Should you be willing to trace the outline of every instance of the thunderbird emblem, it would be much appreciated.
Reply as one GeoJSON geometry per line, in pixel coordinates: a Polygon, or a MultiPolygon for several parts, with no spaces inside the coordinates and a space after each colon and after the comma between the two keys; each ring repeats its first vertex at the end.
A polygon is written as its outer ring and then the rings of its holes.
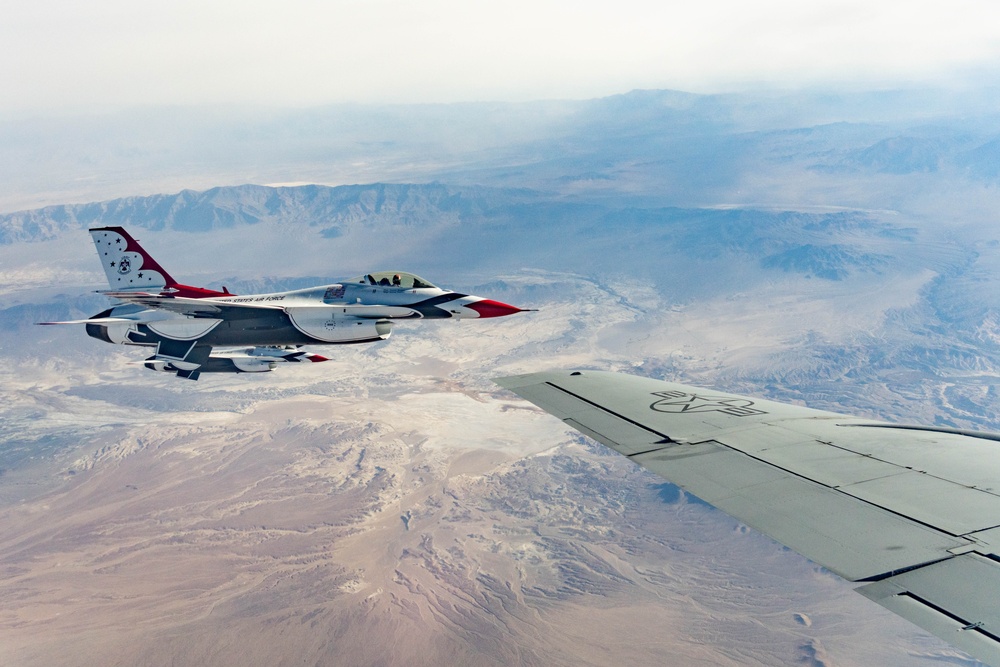
{"type": "Polygon", "coordinates": [[[755,403],[749,399],[739,398],[721,397],[706,395],[689,394],[677,391],[664,391],[651,394],[661,398],[649,406],[654,410],[666,413],[694,413],[717,412],[739,417],[753,415],[766,414],[766,412],[752,407],[755,403]]]}
{"type": "Polygon", "coordinates": [[[121,274],[125,274],[129,273],[130,269],[130,260],[126,257],[122,257],[119,262],[118,271],[121,274]]]}

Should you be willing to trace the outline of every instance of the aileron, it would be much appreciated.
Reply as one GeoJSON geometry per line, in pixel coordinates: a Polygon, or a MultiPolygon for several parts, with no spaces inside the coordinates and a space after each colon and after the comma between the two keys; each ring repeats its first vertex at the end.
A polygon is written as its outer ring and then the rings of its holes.
{"type": "Polygon", "coordinates": [[[990,664],[1000,664],[1000,608],[997,604],[996,592],[1000,587],[1000,562],[974,554],[967,554],[909,571],[857,589],[862,595],[990,664]]]}

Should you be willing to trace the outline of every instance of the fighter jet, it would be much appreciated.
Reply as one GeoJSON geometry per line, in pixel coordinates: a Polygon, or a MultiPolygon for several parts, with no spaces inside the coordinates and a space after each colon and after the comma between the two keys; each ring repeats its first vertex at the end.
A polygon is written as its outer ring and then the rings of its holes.
{"type": "Polygon", "coordinates": [[[151,370],[175,373],[178,377],[197,380],[201,373],[271,372],[280,362],[324,362],[329,358],[299,349],[304,344],[336,345],[375,342],[389,337],[394,319],[482,319],[509,315],[527,310],[492,300],[442,289],[413,274],[400,271],[374,272],[334,284],[277,293],[241,295],[181,284],[165,271],[122,226],[89,229],[112,289],[102,292],[120,303],[88,319],[40,324],[85,324],[89,336],[111,343],[156,348],[144,365],[151,370]]]}

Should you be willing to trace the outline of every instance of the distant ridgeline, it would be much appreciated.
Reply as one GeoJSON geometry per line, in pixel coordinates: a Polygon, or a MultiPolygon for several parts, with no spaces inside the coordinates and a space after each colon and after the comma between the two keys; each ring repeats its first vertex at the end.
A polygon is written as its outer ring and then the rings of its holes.
{"type": "Polygon", "coordinates": [[[470,188],[450,188],[440,185],[373,185],[329,187],[314,185],[275,187],[252,185],[218,187],[202,192],[185,190],[177,194],[129,197],[96,203],[54,206],[0,215],[0,243],[7,244],[18,241],[36,241],[54,238],[69,230],[115,225],[160,230],[168,229],[187,232],[199,232],[268,222],[319,227],[327,237],[339,236],[340,230],[353,224],[425,224],[431,217],[452,219],[457,215],[476,215],[474,207],[496,205],[498,198],[506,202],[516,200],[517,192],[470,188]]]}
{"type": "Polygon", "coordinates": [[[839,281],[856,272],[881,272],[892,264],[894,247],[915,239],[917,230],[895,226],[866,212],[840,211],[819,213],[746,208],[717,208],[635,207],[625,196],[595,201],[582,201],[526,189],[448,186],[439,184],[373,184],[332,187],[314,185],[283,187],[249,185],[215,188],[202,192],[186,190],[176,194],[125,198],[97,203],[55,206],[0,215],[0,244],[47,241],[91,227],[112,225],[193,233],[266,224],[313,229],[318,238],[334,239],[350,232],[382,235],[404,228],[443,251],[521,254],[524,266],[532,266],[532,258],[552,255],[559,268],[586,272],[597,264],[622,261],[622,268],[652,266],[672,254],[709,261],[737,256],[761,267],[839,281]]]}

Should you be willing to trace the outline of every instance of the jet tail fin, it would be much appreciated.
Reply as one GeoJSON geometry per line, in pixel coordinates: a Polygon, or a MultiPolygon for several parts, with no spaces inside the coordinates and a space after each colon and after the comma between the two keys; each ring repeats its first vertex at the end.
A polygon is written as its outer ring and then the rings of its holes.
{"type": "Polygon", "coordinates": [[[139,244],[123,227],[105,227],[89,229],[108,280],[110,287],[114,290],[136,290],[155,291],[177,283],[139,244]]]}
{"type": "Polygon", "coordinates": [[[112,292],[149,292],[153,293],[168,291],[175,296],[198,298],[233,295],[224,287],[223,292],[180,284],[148,254],[145,250],[123,227],[112,227],[90,228],[90,232],[107,277],[112,292]]]}

